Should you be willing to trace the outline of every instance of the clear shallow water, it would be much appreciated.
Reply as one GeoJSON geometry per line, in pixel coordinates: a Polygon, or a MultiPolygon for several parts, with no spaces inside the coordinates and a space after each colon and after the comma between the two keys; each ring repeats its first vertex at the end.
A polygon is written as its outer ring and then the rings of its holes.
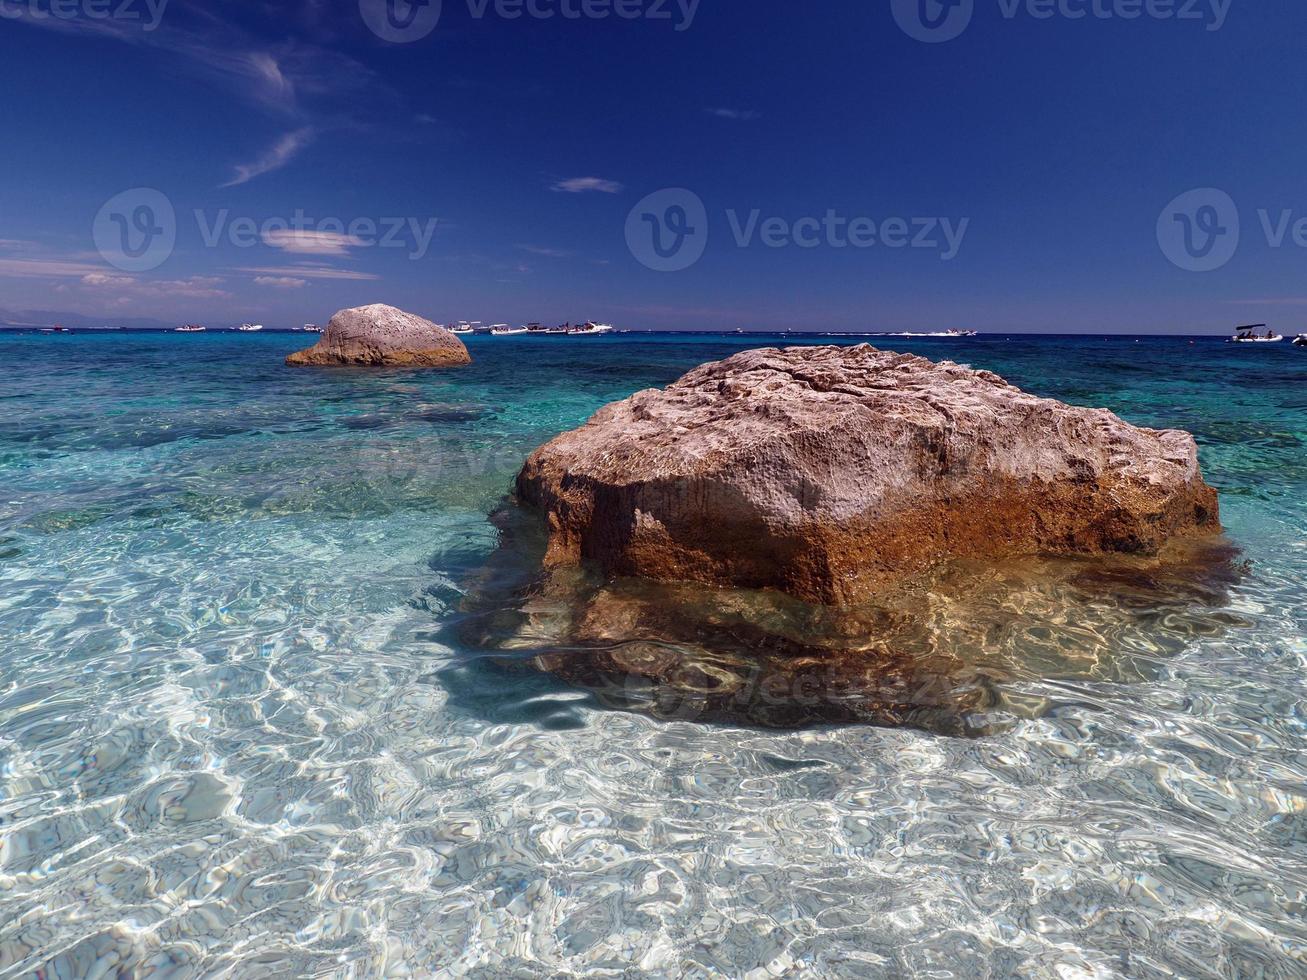
{"type": "Polygon", "coordinates": [[[1301,976],[1307,951],[1307,760],[1304,756],[1307,553],[1307,353],[1284,346],[1251,350],[1210,342],[1074,339],[877,342],[995,370],[1026,389],[1193,431],[1247,573],[1192,589],[1134,574],[1090,583],[1009,568],[961,591],[942,586],[923,596],[929,644],[974,651],[1015,712],[989,737],[958,739],[912,727],[820,726],[773,730],[616,709],[591,687],[491,660],[464,628],[468,593],[496,552],[500,534],[489,519],[529,450],[609,401],[766,338],[473,339],[474,367],[440,374],[287,371],[279,365],[294,336],[0,335],[0,975],[84,976],[155,969],[159,975],[569,975],[1301,976]]]}

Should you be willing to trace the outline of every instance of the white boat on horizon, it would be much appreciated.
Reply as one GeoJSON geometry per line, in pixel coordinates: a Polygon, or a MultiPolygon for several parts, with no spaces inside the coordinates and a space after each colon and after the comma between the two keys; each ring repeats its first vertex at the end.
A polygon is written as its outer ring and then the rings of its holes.
{"type": "Polygon", "coordinates": [[[591,321],[575,327],[569,326],[567,330],[568,335],[576,336],[579,335],[597,335],[611,333],[613,329],[612,325],[596,323],[591,321]]]}
{"type": "Polygon", "coordinates": [[[200,325],[188,324],[175,328],[174,332],[185,333],[193,333],[206,332],[207,328],[200,325]]]}
{"type": "Polygon", "coordinates": [[[481,325],[481,321],[460,321],[456,324],[449,324],[447,327],[451,333],[458,335],[468,335],[476,333],[476,328],[481,325]]]}
{"type": "Polygon", "coordinates": [[[1230,338],[1230,342],[1237,343],[1278,343],[1283,341],[1284,337],[1267,329],[1265,335],[1259,335],[1257,331],[1267,327],[1266,323],[1238,327],[1235,335],[1230,338]]]}
{"type": "Polygon", "coordinates": [[[523,326],[516,328],[512,328],[507,324],[498,324],[493,326],[490,331],[492,336],[509,336],[524,335],[532,332],[529,327],[523,326]]]}
{"type": "Polygon", "coordinates": [[[235,328],[237,332],[244,332],[248,333],[253,332],[259,332],[264,330],[264,326],[261,324],[255,324],[245,323],[235,328]]]}
{"type": "Polygon", "coordinates": [[[1293,342],[1293,346],[1307,347],[1307,334],[1302,334],[1297,336],[1293,342]]]}
{"type": "Polygon", "coordinates": [[[874,336],[912,338],[929,338],[952,339],[977,337],[979,332],[972,330],[963,330],[951,329],[947,331],[935,332],[896,332],[867,335],[874,336]]]}

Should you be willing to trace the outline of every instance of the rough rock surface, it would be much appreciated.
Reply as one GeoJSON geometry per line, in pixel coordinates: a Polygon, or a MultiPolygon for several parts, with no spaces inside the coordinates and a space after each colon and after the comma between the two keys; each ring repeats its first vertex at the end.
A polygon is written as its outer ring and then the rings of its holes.
{"type": "Polygon", "coordinates": [[[290,355],[285,362],[292,366],[323,366],[336,365],[402,367],[438,367],[471,364],[470,354],[458,337],[434,323],[384,304],[375,304],[341,311],[334,315],[317,344],[310,348],[290,355]]]}
{"type": "Polygon", "coordinates": [[[953,558],[986,559],[1028,555],[1155,554],[1172,536],[1219,533],[1218,496],[1200,477],[1195,440],[1187,432],[1138,429],[1105,410],[1075,407],[1025,393],[992,373],[863,346],[752,350],[696,369],[666,389],[645,391],[600,410],[589,422],[534,452],[517,479],[518,499],[547,513],[550,537],[546,565],[556,567],[593,559],[608,574],[780,590],[818,604],[859,602],[902,578],[953,558]]]}

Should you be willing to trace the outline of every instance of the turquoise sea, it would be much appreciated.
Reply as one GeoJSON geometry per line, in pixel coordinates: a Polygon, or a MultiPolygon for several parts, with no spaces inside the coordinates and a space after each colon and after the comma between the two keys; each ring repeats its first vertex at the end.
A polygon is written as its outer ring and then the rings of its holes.
{"type": "MultiPolygon", "coordinates": [[[[485,643],[484,609],[513,603],[484,591],[514,560],[499,550],[503,501],[526,454],[604,404],[746,347],[834,341],[824,337],[623,335],[600,338],[471,338],[474,366],[446,373],[285,369],[281,359],[307,339],[287,334],[0,334],[0,977],[200,976],[745,977],[1303,977],[1307,958],[1307,349],[1180,338],[876,339],[876,345],[992,369],[1025,389],[1195,434],[1236,555],[1217,569],[1007,568],[964,587],[945,580],[918,595],[896,628],[923,658],[945,658],[961,688],[983,694],[961,731],[912,712],[855,723],[816,711],[775,718],[674,709],[644,688],[627,696],[531,667],[539,654],[568,658],[568,648],[485,643]]],[[[743,662],[755,641],[721,610],[716,629],[698,633],[699,656],[718,667],[743,662]]],[[[793,645],[800,614],[772,612],[793,645]]]]}

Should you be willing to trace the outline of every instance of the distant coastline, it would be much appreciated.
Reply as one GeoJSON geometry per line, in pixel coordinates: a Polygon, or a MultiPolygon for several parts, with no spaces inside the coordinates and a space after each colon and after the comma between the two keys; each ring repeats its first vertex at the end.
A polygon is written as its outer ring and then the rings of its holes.
{"type": "MultiPolygon", "coordinates": [[[[619,337],[706,337],[735,338],[760,337],[773,338],[890,339],[946,342],[950,344],[1014,339],[1099,338],[1106,340],[1203,340],[1228,342],[1228,331],[1219,333],[1093,332],[982,331],[976,336],[948,336],[942,332],[920,331],[846,331],[746,329],[742,330],[660,329],[627,328],[601,338],[609,342],[619,337]]],[[[0,333],[42,333],[59,324],[68,328],[67,335],[84,334],[166,334],[175,332],[175,326],[144,327],[136,326],[105,326],[91,327],[55,321],[57,323],[0,323],[0,333]]],[[[268,326],[258,333],[262,335],[304,336],[304,329],[268,326]]],[[[205,331],[207,336],[242,333],[234,327],[216,327],[205,331]]],[[[487,341],[519,340],[529,335],[520,335],[508,338],[492,338],[489,333],[473,335],[487,341]]],[[[548,340],[560,339],[557,335],[549,335],[548,340]]]]}

